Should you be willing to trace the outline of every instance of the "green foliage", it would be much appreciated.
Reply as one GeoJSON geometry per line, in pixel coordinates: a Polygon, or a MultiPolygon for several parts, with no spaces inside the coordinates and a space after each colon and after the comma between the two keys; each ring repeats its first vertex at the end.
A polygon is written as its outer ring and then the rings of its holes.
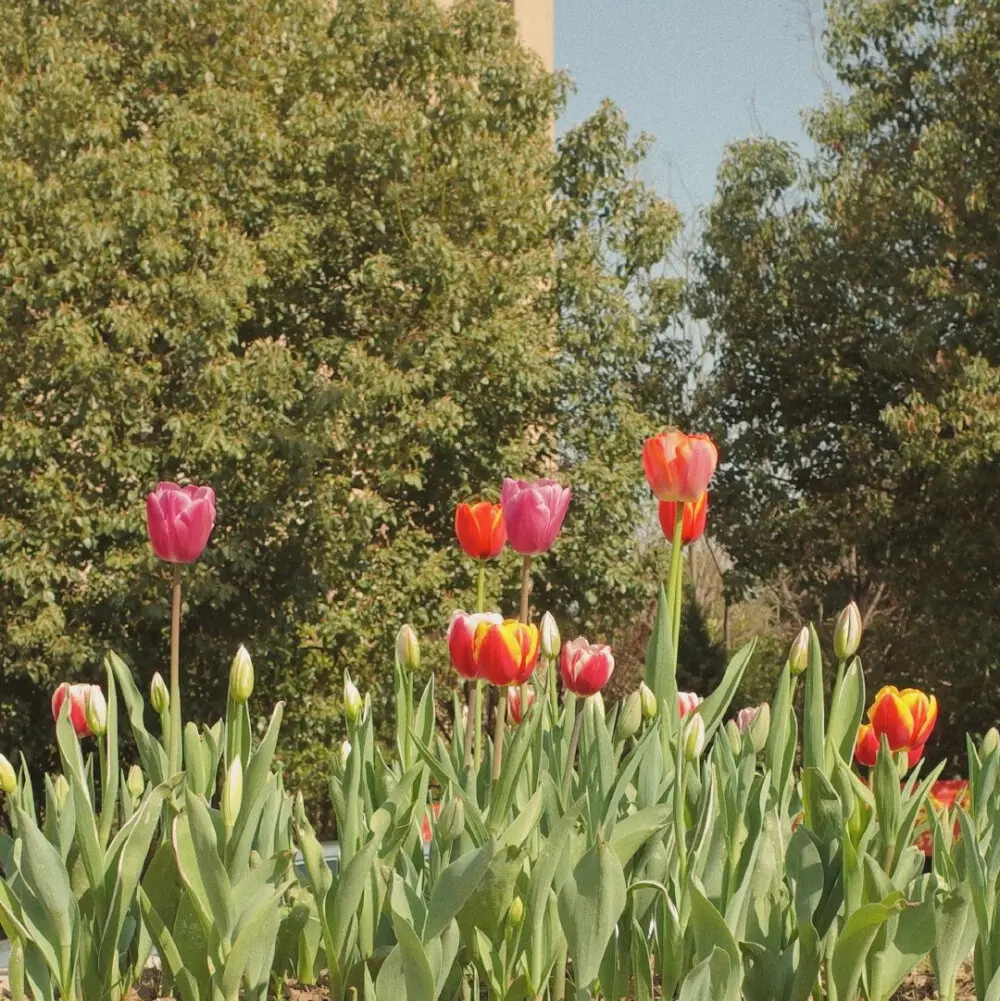
{"type": "Polygon", "coordinates": [[[729,584],[736,592],[762,581],[782,581],[801,604],[797,612],[824,618],[855,596],[866,614],[880,680],[923,683],[943,693],[944,726],[932,753],[961,754],[960,731],[984,731],[1000,708],[986,679],[997,666],[996,580],[1000,556],[995,484],[1000,463],[1000,332],[996,317],[1000,248],[994,220],[1000,189],[995,109],[1000,98],[1000,2],[956,5],[934,0],[835,0],[829,4],[827,54],[841,86],[806,122],[819,151],[807,158],[770,139],[733,145],[719,171],[717,195],[709,210],[692,307],[715,333],[716,366],[706,401],[724,429],[723,465],[713,498],[714,531],[737,562],[729,584]]]}
{"type": "MultiPolygon", "coordinates": [[[[473,603],[473,572],[449,543],[455,501],[497,493],[503,475],[552,472],[574,484],[576,501],[536,602],[565,609],[566,623],[609,637],[627,621],[630,601],[648,594],[632,529],[637,520],[638,442],[673,403],[677,352],[665,332],[677,304],[678,284],[662,277],[662,262],[678,228],[677,213],[633,178],[646,144],[633,144],[620,113],[608,106],[553,147],[550,130],[563,86],[518,45],[511,10],[490,0],[460,3],[445,14],[433,0],[122,2],[61,5],[14,0],[0,23],[0,598],[3,739],[37,761],[54,761],[40,718],[57,680],[93,677],[107,646],[127,653],[143,685],[164,663],[167,591],[143,532],[143,494],[162,478],[213,484],[221,501],[212,546],[185,580],[184,687],[201,720],[225,710],[225,665],[240,641],[254,652],[261,695],[288,700],[288,780],[316,797],[339,719],[338,682],[345,667],[388,709],[392,635],[404,618],[434,637],[452,608],[473,603]]],[[[491,602],[513,606],[513,595],[489,580],[491,602]]],[[[424,663],[441,667],[442,647],[435,645],[424,663]]]]}

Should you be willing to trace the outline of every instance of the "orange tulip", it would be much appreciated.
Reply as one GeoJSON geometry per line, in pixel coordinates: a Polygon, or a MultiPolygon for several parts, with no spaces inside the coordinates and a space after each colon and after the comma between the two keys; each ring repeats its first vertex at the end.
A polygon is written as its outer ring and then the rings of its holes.
{"type": "Polygon", "coordinates": [[[496,686],[520,685],[530,678],[538,659],[539,649],[539,632],[537,626],[524,624],[516,620],[507,620],[500,624],[481,622],[477,627],[473,643],[473,656],[479,677],[496,686]]]}
{"type": "Polygon", "coordinates": [[[658,500],[690,503],[697,501],[706,490],[717,465],[718,453],[716,446],[708,436],[703,434],[688,435],[674,429],[646,440],[643,449],[643,464],[647,480],[658,500]]]}
{"type": "MultiPolygon", "coordinates": [[[[708,495],[707,491],[701,494],[696,501],[683,503],[682,526],[682,544],[687,544],[695,541],[703,535],[706,526],[708,506],[708,495]]],[[[673,501],[660,501],[659,506],[659,519],[662,531],[667,541],[672,542],[676,517],[677,503],[673,501]]]]}
{"type": "Polygon", "coordinates": [[[466,554],[475,559],[483,560],[493,558],[499,554],[507,539],[502,505],[484,501],[475,504],[461,503],[457,505],[455,513],[455,532],[459,542],[466,554]]]}
{"type": "Polygon", "coordinates": [[[874,766],[881,737],[885,735],[891,752],[907,751],[909,767],[913,767],[923,754],[925,744],[937,722],[938,708],[936,697],[915,689],[899,690],[893,686],[885,686],[877,693],[868,713],[869,723],[859,728],[854,757],[862,764],[874,766]]]}

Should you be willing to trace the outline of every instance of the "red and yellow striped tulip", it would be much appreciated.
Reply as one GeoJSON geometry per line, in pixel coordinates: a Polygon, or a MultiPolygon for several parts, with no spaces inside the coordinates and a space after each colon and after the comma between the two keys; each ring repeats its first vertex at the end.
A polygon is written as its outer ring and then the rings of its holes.
{"type": "Polygon", "coordinates": [[[520,685],[530,678],[538,659],[539,649],[539,632],[537,626],[507,619],[500,623],[482,622],[478,625],[473,642],[473,657],[479,677],[496,686],[520,685]]]}

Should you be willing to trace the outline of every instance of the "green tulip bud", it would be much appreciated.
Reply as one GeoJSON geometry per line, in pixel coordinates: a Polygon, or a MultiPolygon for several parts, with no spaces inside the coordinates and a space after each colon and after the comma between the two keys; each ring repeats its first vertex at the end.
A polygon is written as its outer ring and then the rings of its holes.
{"type": "Polygon", "coordinates": [[[518,928],[524,919],[524,903],[520,896],[516,896],[509,907],[507,918],[511,928],[518,928]]]}
{"type": "Polygon", "coordinates": [[[465,829],[464,805],[461,798],[455,797],[442,807],[435,826],[438,834],[444,843],[449,843],[460,838],[465,829]]]}
{"type": "Polygon", "coordinates": [[[734,755],[739,755],[742,747],[742,735],[735,721],[733,720],[728,720],[725,725],[725,732],[731,749],[734,755]]]}
{"type": "Polygon", "coordinates": [[[542,618],[540,628],[540,645],[543,656],[550,660],[555,660],[559,655],[561,648],[561,639],[557,624],[550,612],[546,611],[542,618]]]}
{"type": "Polygon", "coordinates": [[[364,704],[358,689],[351,679],[349,673],[345,672],[344,695],[344,699],[345,713],[349,722],[355,726],[362,716],[364,708],[364,704]]]}
{"type": "Polygon", "coordinates": [[[226,775],[223,786],[221,800],[221,815],[224,827],[229,831],[233,828],[238,817],[242,803],[243,789],[243,771],[241,758],[238,754],[233,760],[226,775]]]}
{"type": "Polygon", "coordinates": [[[643,718],[647,720],[652,720],[657,715],[658,709],[657,702],[654,694],[650,688],[642,681],[639,688],[640,701],[643,718]]]}
{"type": "Polygon", "coordinates": [[[808,627],[803,627],[797,635],[791,645],[788,656],[789,669],[792,676],[798,676],[804,672],[808,664],[810,641],[810,632],[808,627]]]}
{"type": "Polygon", "coordinates": [[[839,614],[836,621],[834,630],[833,645],[835,654],[840,661],[844,661],[853,656],[856,652],[860,644],[862,633],[862,622],[860,610],[855,602],[851,601],[839,614]]]}
{"type": "Polygon", "coordinates": [[[229,684],[229,697],[236,705],[242,705],[248,701],[252,693],[254,685],[254,671],[251,658],[244,645],[240,645],[231,665],[229,684]]]}
{"type": "Polygon", "coordinates": [[[56,809],[61,812],[67,801],[70,791],[68,782],[64,775],[61,774],[56,776],[53,782],[53,791],[56,809]]]}
{"type": "Polygon", "coordinates": [[[625,741],[637,734],[642,722],[642,713],[641,696],[639,691],[633,691],[624,701],[620,707],[616,725],[616,736],[619,741],[625,741]]]}
{"type": "Polygon", "coordinates": [[[14,768],[6,756],[0,753],[0,790],[9,795],[13,794],[17,789],[17,777],[14,768]]]}
{"type": "Polygon", "coordinates": [[[157,671],[152,678],[150,689],[150,702],[153,709],[157,714],[162,716],[168,712],[170,699],[168,690],[163,678],[157,671]]]}
{"type": "Polygon", "coordinates": [[[346,767],[349,758],[352,751],[352,747],[351,742],[345,739],[340,746],[338,754],[339,761],[342,767],[346,767]]]}
{"type": "Polygon", "coordinates": [[[107,728],[107,704],[102,691],[98,685],[92,685],[88,687],[85,705],[85,716],[88,728],[92,735],[99,738],[105,735],[107,728]]]}
{"type": "Polygon", "coordinates": [[[126,782],[126,786],[133,800],[138,801],[142,796],[145,789],[145,779],[138,765],[133,765],[129,770],[126,782]]]}
{"type": "Polygon", "coordinates": [[[996,727],[992,727],[985,735],[980,748],[980,758],[984,760],[993,754],[1000,745],[1000,732],[996,727]]]}
{"type": "Polygon", "coordinates": [[[771,722],[771,713],[768,703],[762,703],[758,708],[754,717],[747,728],[756,753],[760,754],[766,746],[769,734],[771,722]]]}
{"type": "Polygon", "coordinates": [[[395,647],[396,663],[404,670],[412,673],[419,669],[420,661],[420,654],[419,641],[416,633],[410,624],[404,624],[400,629],[397,635],[395,647]]]}
{"type": "Polygon", "coordinates": [[[682,735],[684,756],[689,761],[693,761],[699,758],[705,748],[706,736],[704,720],[700,712],[695,712],[689,718],[684,727],[682,735]]]}

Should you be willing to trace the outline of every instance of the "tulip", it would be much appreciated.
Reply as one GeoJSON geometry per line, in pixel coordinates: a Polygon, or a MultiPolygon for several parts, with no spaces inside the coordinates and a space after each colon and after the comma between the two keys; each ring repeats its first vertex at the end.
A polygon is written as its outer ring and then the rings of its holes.
{"type": "Polygon", "coordinates": [[[342,767],[346,767],[352,751],[352,746],[349,740],[344,739],[339,748],[338,755],[339,762],[342,767]]]}
{"type": "Polygon", "coordinates": [[[107,730],[107,703],[100,687],[92,684],[88,689],[85,701],[85,716],[88,729],[95,737],[103,737],[107,730]]]}
{"type": "Polygon", "coordinates": [[[58,774],[53,783],[53,797],[56,810],[61,812],[65,806],[69,797],[70,792],[69,783],[64,775],[58,774]]]}
{"type": "Polygon", "coordinates": [[[859,728],[856,740],[854,752],[855,759],[861,764],[870,768],[875,766],[880,743],[878,737],[870,724],[862,724],[859,728]]]}
{"type": "Polygon", "coordinates": [[[524,716],[535,701],[536,696],[534,686],[526,684],[525,689],[526,695],[526,705],[522,708],[521,691],[520,686],[512,686],[507,689],[507,702],[508,716],[516,726],[520,724],[524,716]]]}
{"type": "Polygon", "coordinates": [[[398,632],[395,645],[395,653],[398,665],[404,670],[412,673],[419,669],[420,661],[420,654],[419,641],[416,633],[412,626],[404,624],[398,632]]]}
{"type": "Polygon", "coordinates": [[[169,710],[169,693],[165,682],[159,672],[156,672],[152,679],[150,687],[150,702],[152,707],[156,713],[162,716],[169,710]]]}
{"type": "Polygon", "coordinates": [[[691,503],[696,502],[706,490],[717,465],[718,455],[716,446],[708,436],[703,434],[688,435],[674,430],[659,434],[647,440],[643,448],[643,463],[647,481],[658,500],[691,503]]]}
{"type": "Polygon", "coordinates": [[[468,613],[459,610],[453,613],[447,635],[447,644],[452,665],[462,677],[473,680],[479,677],[473,650],[474,641],[477,628],[482,623],[497,625],[503,623],[503,617],[498,613],[491,612],[475,613],[468,613]]]}
{"type": "Polygon", "coordinates": [[[737,724],[734,720],[728,720],[725,724],[724,729],[731,749],[734,755],[740,754],[742,746],[742,736],[737,724]]]}
{"type": "Polygon", "coordinates": [[[789,669],[792,676],[802,675],[808,664],[810,641],[810,633],[808,627],[803,627],[797,635],[790,648],[788,656],[789,669]]]}
{"type": "Polygon", "coordinates": [[[191,564],[202,555],[213,527],[216,515],[215,494],[211,487],[188,486],[183,488],[172,482],[161,482],[147,498],[147,528],[153,550],[161,560],[177,564],[191,564]]]}
{"type": "Polygon", "coordinates": [[[241,756],[235,755],[226,775],[222,791],[220,811],[222,821],[226,830],[231,830],[234,826],[241,809],[243,793],[243,772],[241,756]]]}
{"type": "Polygon", "coordinates": [[[702,701],[702,698],[695,693],[683,692],[678,692],[677,699],[678,710],[680,718],[683,719],[695,711],[702,701]]]}
{"type": "Polygon", "coordinates": [[[508,619],[499,624],[483,621],[478,624],[473,642],[473,657],[479,677],[496,686],[520,685],[530,678],[536,664],[539,652],[539,634],[537,626],[508,619]]]}
{"type": "MultiPolygon", "coordinates": [[[[708,509],[708,494],[706,490],[695,501],[683,503],[681,544],[688,544],[700,538],[705,531],[708,509]]],[[[671,542],[674,536],[677,502],[671,501],[661,501],[658,506],[660,526],[666,539],[671,542]]]]}
{"type": "Polygon", "coordinates": [[[507,534],[513,549],[521,555],[530,556],[541,554],[551,548],[562,526],[571,498],[571,489],[546,478],[530,482],[507,478],[504,482],[502,492],[503,515],[507,534]]]}
{"type": "Polygon", "coordinates": [[[245,647],[241,644],[232,662],[229,683],[229,698],[237,705],[242,705],[248,701],[252,693],[254,685],[254,670],[251,658],[245,647]]]}
{"type": "Polygon", "coordinates": [[[0,754],[0,789],[9,796],[17,791],[17,777],[14,769],[11,763],[5,755],[0,754]]]}
{"type": "Polygon", "coordinates": [[[904,750],[910,752],[919,751],[918,758],[937,721],[938,707],[936,697],[915,689],[899,690],[892,685],[881,688],[868,711],[868,719],[877,737],[885,734],[892,752],[904,750]]]}
{"type": "Polygon", "coordinates": [[[995,726],[988,730],[983,739],[980,749],[980,757],[983,761],[1000,747],[1000,732],[995,726]]]}
{"type": "Polygon", "coordinates": [[[356,724],[362,715],[364,707],[362,698],[358,689],[350,677],[349,673],[345,673],[344,696],[344,701],[345,713],[349,721],[352,725],[356,724]]]}
{"type": "Polygon", "coordinates": [[[856,603],[852,600],[839,614],[835,624],[833,642],[835,654],[840,661],[844,661],[853,656],[856,652],[860,644],[862,632],[862,621],[860,611],[856,603]]]}
{"type": "Polygon", "coordinates": [[[606,684],[614,670],[614,659],[609,646],[601,644],[591,644],[581,636],[563,645],[561,660],[561,676],[565,688],[579,696],[585,697],[594,695],[606,684]]]}
{"type": "Polygon", "coordinates": [[[763,706],[747,707],[742,709],[737,713],[736,722],[737,729],[741,734],[746,732],[747,730],[757,717],[763,706]]]}
{"type": "Polygon", "coordinates": [[[760,706],[741,709],[737,715],[736,724],[737,729],[740,734],[749,733],[755,752],[760,753],[766,744],[771,722],[770,709],[768,703],[762,703],[760,706]]]}
{"type": "Polygon", "coordinates": [[[524,904],[521,896],[516,896],[509,907],[507,918],[511,928],[518,928],[524,919],[524,904]]]}
{"type": "Polygon", "coordinates": [[[548,660],[555,660],[559,655],[561,647],[561,639],[557,623],[550,612],[546,611],[542,617],[540,628],[540,640],[542,653],[548,660]]]}
{"type": "Polygon", "coordinates": [[[436,802],[432,804],[431,810],[426,813],[421,825],[421,835],[423,843],[429,843],[433,840],[432,817],[436,820],[441,812],[441,802],[436,802]]]}
{"type": "Polygon", "coordinates": [[[448,843],[461,837],[465,829],[464,806],[462,799],[454,796],[440,811],[437,826],[438,834],[443,842],[448,843]]]}
{"type": "Polygon", "coordinates": [[[507,537],[502,505],[485,501],[475,504],[461,503],[457,505],[455,513],[455,532],[462,549],[473,559],[484,560],[496,557],[502,550],[507,537]]]}
{"type": "Polygon", "coordinates": [[[131,796],[134,801],[138,801],[141,797],[145,789],[145,779],[138,765],[132,765],[128,773],[126,781],[126,787],[131,796]]]}
{"type": "Polygon", "coordinates": [[[658,707],[655,695],[651,689],[642,681],[639,688],[641,708],[643,717],[648,721],[653,719],[657,715],[658,707]]]}
{"type": "Polygon", "coordinates": [[[704,749],[706,738],[706,733],[704,719],[700,713],[694,713],[685,725],[682,735],[684,756],[689,761],[693,761],[699,758],[704,749]]]}
{"type": "Polygon", "coordinates": [[[86,684],[71,684],[64,682],[58,686],[52,697],[51,705],[53,717],[58,722],[64,701],[69,697],[69,714],[71,723],[78,737],[84,737],[90,735],[90,731],[86,717],[86,705],[88,692],[91,686],[86,684]]]}
{"type": "Polygon", "coordinates": [[[620,707],[616,723],[616,736],[618,740],[625,741],[631,738],[638,732],[643,718],[641,693],[637,690],[628,695],[620,707]]]}

